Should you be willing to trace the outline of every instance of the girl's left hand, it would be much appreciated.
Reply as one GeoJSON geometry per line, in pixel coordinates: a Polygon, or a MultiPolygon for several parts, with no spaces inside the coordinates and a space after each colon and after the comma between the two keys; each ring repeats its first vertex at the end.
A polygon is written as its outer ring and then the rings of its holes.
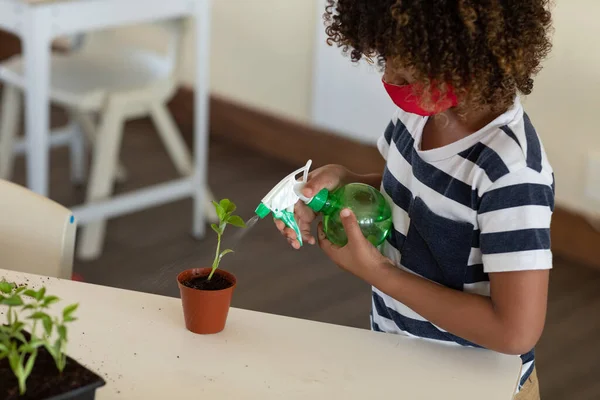
{"type": "Polygon", "coordinates": [[[370,283],[374,275],[380,267],[392,263],[389,259],[382,255],[379,250],[375,247],[363,236],[355,216],[349,209],[344,209],[340,214],[342,222],[348,238],[348,243],[342,247],[337,246],[327,240],[322,228],[322,223],[319,224],[318,231],[319,245],[332,261],[340,267],[345,270],[370,283]]]}

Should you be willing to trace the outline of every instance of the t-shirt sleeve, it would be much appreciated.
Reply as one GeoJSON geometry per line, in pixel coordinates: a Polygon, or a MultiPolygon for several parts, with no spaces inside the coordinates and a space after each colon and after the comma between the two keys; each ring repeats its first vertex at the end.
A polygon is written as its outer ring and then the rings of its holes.
{"type": "Polygon", "coordinates": [[[550,231],[551,218],[554,208],[554,191],[553,176],[549,174],[543,175],[529,168],[525,168],[510,173],[496,181],[480,198],[478,213],[478,222],[480,230],[480,244],[483,266],[486,273],[511,271],[552,269],[552,259],[550,231]]]}
{"type": "Polygon", "coordinates": [[[383,134],[379,138],[377,142],[377,146],[380,153],[385,160],[387,160],[387,158],[392,139],[398,117],[398,112],[396,112],[388,124],[383,134]]]}

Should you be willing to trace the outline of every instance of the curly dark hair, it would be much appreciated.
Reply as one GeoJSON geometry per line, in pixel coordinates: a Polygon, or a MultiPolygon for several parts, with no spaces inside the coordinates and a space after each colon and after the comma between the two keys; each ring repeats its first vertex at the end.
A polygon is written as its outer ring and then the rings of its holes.
{"type": "Polygon", "coordinates": [[[517,93],[530,94],[533,88],[533,77],[541,68],[541,62],[548,54],[551,48],[550,34],[551,28],[550,0],[329,0],[324,15],[328,45],[336,44],[356,62],[365,57],[370,60],[376,57],[378,66],[394,70],[410,70],[418,85],[424,108],[433,108],[428,88],[437,87],[443,94],[447,89],[447,84],[451,84],[461,104],[468,104],[471,109],[486,107],[497,110],[504,110],[512,105],[517,93]]]}

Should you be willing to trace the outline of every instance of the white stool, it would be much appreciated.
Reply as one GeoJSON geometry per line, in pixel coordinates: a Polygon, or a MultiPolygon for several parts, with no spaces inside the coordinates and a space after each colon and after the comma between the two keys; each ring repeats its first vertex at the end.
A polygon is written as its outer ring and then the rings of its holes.
{"type": "MultiPolygon", "coordinates": [[[[80,50],[65,55],[53,54],[51,60],[51,78],[50,97],[51,101],[67,109],[71,122],[65,131],[52,133],[50,141],[51,146],[69,145],[71,150],[72,181],[79,183],[85,179],[85,144],[89,144],[93,151],[86,202],[93,202],[111,197],[115,179],[125,179],[125,172],[118,159],[124,124],[128,119],[150,116],[171,159],[180,174],[186,176],[191,175],[193,167],[191,155],[166,105],[177,89],[177,73],[186,21],[178,20],[155,24],[167,33],[168,43],[166,55],[126,45],[110,32],[90,35],[90,43],[83,42],[80,50]]],[[[20,98],[24,83],[22,57],[16,56],[0,65],[0,80],[4,82],[0,131],[0,178],[10,179],[15,152],[25,151],[24,143],[16,143],[16,136],[20,112],[20,98]]],[[[83,226],[77,255],[84,259],[93,259],[100,255],[105,234],[106,220],[83,226]]],[[[213,198],[207,187],[206,211],[211,221],[217,220],[210,202],[213,198]]]]}

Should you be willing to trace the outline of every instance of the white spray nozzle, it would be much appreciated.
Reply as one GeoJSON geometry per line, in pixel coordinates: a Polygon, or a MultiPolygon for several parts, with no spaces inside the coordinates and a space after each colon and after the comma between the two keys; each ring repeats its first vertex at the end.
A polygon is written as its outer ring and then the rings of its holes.
{"type": "Polygon", "coordinates": [[[308,203],[311,199],[303,196],[301,192],[307,181],[312,160],[308,160],[305,166],[293,172],[280,181],[262,200],[255,212],[263,219],[269,212],[273,213],[275,218],[280,219],[289,227],[295,230],[300,243],[302,244],[301,235],[293,214],[294,210],[294,205],[300,200],[308,203]],[[297,176],[302,173],[302,178],[298,181],[297,176]]]}

